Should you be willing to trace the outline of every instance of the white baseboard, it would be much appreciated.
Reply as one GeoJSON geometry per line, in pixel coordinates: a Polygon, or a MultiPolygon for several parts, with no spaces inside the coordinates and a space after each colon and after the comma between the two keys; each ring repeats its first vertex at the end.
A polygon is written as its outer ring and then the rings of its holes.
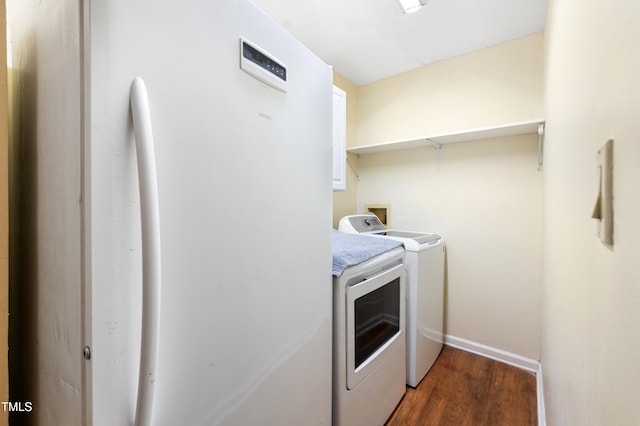
{"type": "Polygon", "coordinates": [[[537,401],[538,426],[546,426],[546,414],[544,396],[543,380],[542,369],[542,364],[539,362],[538,367],[536,374],[537,401]]]}
{"type": "Polygon", "coordinates": [[[538,426],[546,426],[546,421],[542,373],[542,367],[539,361],[516,354],[465,339],[449,335],[445,335],[444,342],[446,345],[482,356],[514,366],[531,372],[536,375],[537,410],[538,418],[538,426]]]}
{"type": "Polygon", "coordinates": [[[537,374],[539,361],[518,355],[513,353],[461,338],[449,335],[445,335],[445,339],[444,343],[452,347],[479,355],[517,367],[537,374]]]}

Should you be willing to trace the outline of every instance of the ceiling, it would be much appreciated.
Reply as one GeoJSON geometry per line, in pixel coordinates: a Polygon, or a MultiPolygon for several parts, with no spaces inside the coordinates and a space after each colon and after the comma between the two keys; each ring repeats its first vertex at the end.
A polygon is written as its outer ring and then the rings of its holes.
{"type": "Polygon", "coordinates": [[[396,0],[250,0],[259,8],[263,10],[339,73],[357,85],[363,85],[414,69],[425,65],[529,35],[544,30],[546,16],[547,0],[427,0],[427,4],[420,11],[410,14],[404,14],[396,0]]]}

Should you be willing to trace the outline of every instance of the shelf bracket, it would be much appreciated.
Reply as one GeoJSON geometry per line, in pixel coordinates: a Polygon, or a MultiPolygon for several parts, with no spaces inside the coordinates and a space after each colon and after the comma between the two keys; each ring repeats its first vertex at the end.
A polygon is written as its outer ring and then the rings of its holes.
{"type": "Polygon", "coordinates": [[[434,147],[435,149],[436,159],[437,171],[440,171],[440,160],[442,144],[439,143],[432,139],[427,138],[426,141],[430,142],[434,147]]]}
{"type": "MultiPolygon", "coordinates": [[[[349,154],[347,151],[346,157],[346,161],[354,173],[356,177],[357,181],[359,181],[359,176],[357,167],[353,165],[353,164],[350,158],[349,159],[349,154]]],[[[356,156],[358,158],[360,157],[357,153],[356,156]]]]}
{"type": "Polygon", "coordinates": [[[544,127],[544,123],[539,123],[537,132],[538,136],[538,171],[542,171],[543,161],[543,143],[544,127]]]}

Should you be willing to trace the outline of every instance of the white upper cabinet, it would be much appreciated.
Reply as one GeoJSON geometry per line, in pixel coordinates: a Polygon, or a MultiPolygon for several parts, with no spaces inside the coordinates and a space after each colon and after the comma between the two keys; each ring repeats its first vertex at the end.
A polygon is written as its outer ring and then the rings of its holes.
{"type": "Polygon", "coordinates": [[[333,85],[333,174],[333,191],[342,191],[346,189],[346,101],[347,95],[345,91],[333,85]]]}

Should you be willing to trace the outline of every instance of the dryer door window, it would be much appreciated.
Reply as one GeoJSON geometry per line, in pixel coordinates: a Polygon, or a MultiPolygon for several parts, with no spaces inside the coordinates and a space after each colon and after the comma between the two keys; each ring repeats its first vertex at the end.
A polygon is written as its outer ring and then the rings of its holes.
{"type": "Polygon", "coordinates": [[[397,278],[381,287],[356,299],[354,303],[355,315],[355,365],[356,369],[374,353],[400,331],[400,278],[397,278]]]}

